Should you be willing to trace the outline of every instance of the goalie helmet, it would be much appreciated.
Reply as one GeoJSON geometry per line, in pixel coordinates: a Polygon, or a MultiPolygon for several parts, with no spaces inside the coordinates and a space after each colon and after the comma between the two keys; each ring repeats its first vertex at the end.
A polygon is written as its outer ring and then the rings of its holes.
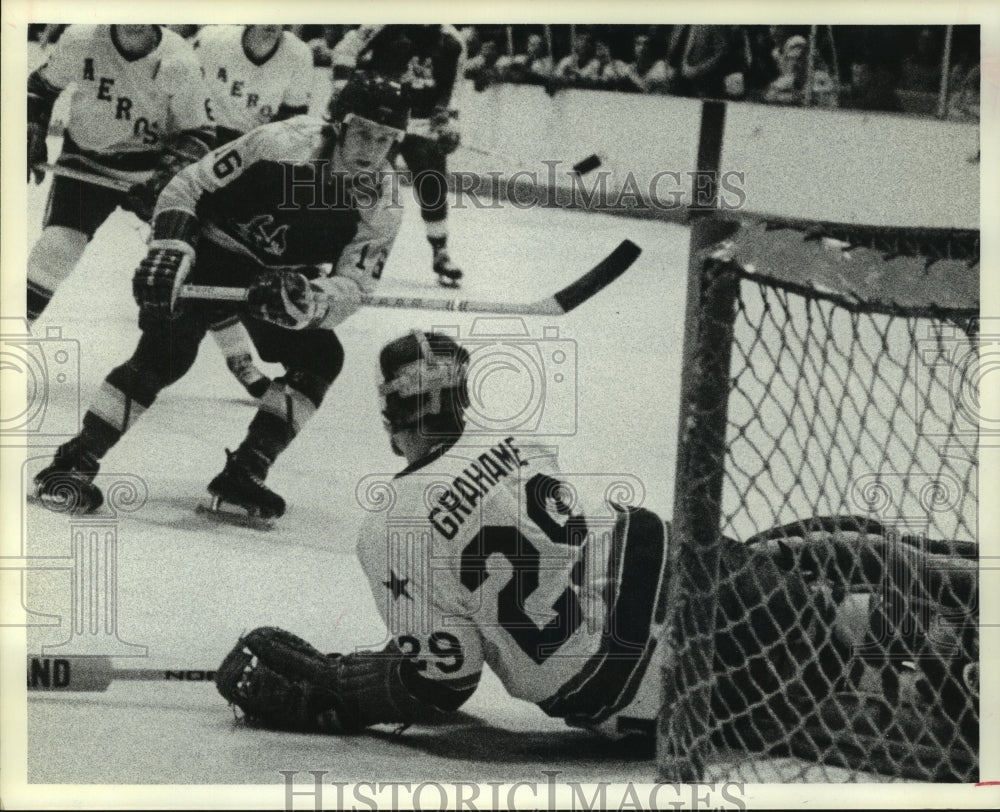
{"type": "Polygon", "coordinates": [[[380,382],[378,387],[382,405],[382,414],[385,427],[390,433],[414,428],[431,437],[455,437],[461,434],[465,426],[464,413],[468,401],[467,386],[468,352],[448,336],[414,330],[382,347],[379,359],[380,382]]]}
{"type": "Polygon", "coordinates": [[[405,132],[409,121],[409,101],[402,84],[369,73],[354,72],[338,95],[332,98],[328,106],[327,119],[333,124],[346,124],[355,117],[405,132]]]}

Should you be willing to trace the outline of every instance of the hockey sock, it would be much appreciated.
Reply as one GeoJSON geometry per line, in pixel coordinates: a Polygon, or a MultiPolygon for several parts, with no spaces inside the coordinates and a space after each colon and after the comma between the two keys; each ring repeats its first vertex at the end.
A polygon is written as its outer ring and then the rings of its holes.
{"type": "Polygon", "coordinates": [[[244,325],[235,316],[211,327],[211,332],[216,342],[223,353],[230,369],[239,379],[242,384],[247,387],[252,387],[259,382],[265,381],[265,377],[251,360],[251,339],[244,325]],[[250,361],[249,365],[243,361],[250,361]]]}
{"type": "Polygon", "coordinates": [[[316,376],[302,372],[294,371],[281,378],[275,380],[261,398],[259,410],[251,422],[247,435],[237,451],[242,457],[252,452],[266,459],[268,466],[284,451],[317,409],[329,384],[316,376]]]}
{"type": "Polygon", "coordinates": [[[425,221],[425,230],[427,238],[435,253],[438,252],[446,247],[448,236],[447,222],[444,218],[439,220],[425,221]]]}
{"type": "Polygon", "coordinates": [[[147,407],[126,396],[106,380],[102,384],[93,403],[84,416],[83,421],[83,429],[79,436],[81,444],[98,459],[102,458],[145,411],[147,407]]]}
{"type": "Polygon", "coordinates": [[[29,279],[27,282],[27,300],[26,311],[29,324],[33,324],[36,319],[43,313],[53,296],[53,291],[39,284],[33,282],[29,279]]]}

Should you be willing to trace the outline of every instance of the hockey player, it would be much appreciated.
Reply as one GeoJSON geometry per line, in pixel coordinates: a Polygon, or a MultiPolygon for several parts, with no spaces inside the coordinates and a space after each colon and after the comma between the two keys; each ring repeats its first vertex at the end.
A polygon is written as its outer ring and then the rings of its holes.
{"type": "MultiPolygon", "coordinates": [[[[57,165],[140,184],[158,192],[179,168],[201,158],[212,146],[214,136],[206,114],[201,71],[190,46],[177,34],[159,25],[72,25],[62,35],[44,64],[28,77],[27,175],[38,184],[45,174],[38,166],[48,160],[46,139],[54,102],[70,85],[75,85],[62,149],[57,165]]],[[[95,232],[117,207],[133,208],[130,195],[59,175],[52,182],[41,236],[29,254],[27,273],[27,316],[32,323],[43,313],[57,288],[74,269],[95,232]]]]}
{"type": "Polygon", "coordinates": [[[389,533],[382,517],[374,513],[361,532],[357,550],[391,639],[384,651],[325,656],[286,631],[259,628],[242,639],[218,669],[219,691],[254,720],[273,727],[351,732],[376,723],[406,723],[432,720],[459,707],[474,691],[486,662],[512,695],[537,703],[549,714],[618,735],[633,726],[649,726],[658,708],[658,692],[651,661],[663,616],[666,558],[664,524],[647,509],[623,511],[610,534],[595,530],[578,506],[569,503],[554,452],[509,438],[484,449],[458,445],[463,431],[468,353],[448,337],[415,331],[386,345],[380,353],[382,412],[391,445],[409,464],[393,481],[397,515],[419,517],[417,525],[389,533]]]}
{"type": "MultiPolygon", "coordinates": [[[[573,502],[572,478],[560,473],[553,452],[509,437],[488,447],[467,446],[463,438],[468,353],[448,337],[415,331],[384,346],[378,359],[383,419],[393,450],[409,463],[393,480],[392,518],[374,512],[363,524],[356,549],[390,638],[384,650],[325,655],[295,635],[277,628],[257,628],[240,639],[218,668],[216,680],[221,696],[240,708],[249,722],[276,729],[352,733],[371,725],[442,721],[474,693],[485,662],[513,696],[537,703],[547,714],[616,738],[635,733],[649,736],[663,699],[658,632],[666,618],[668,572],[675,564],[699,573],[700,564],[679,553],[668,568],[665,524],[646,508],[621,509],[609,532],[573,502]]],[[[746,541],[721,540],[712,709],[727,735],[742,747],[765,747],[815,722],[815,710],[839,691],[845,708],[857,702],[861,650],[889,655],[921,660],[934,640],[928,626],[975,603],[975,563],[961,570],[954,560],[928,565],[921,552],[875,538],[863,518],[798,522],[746,541]],[[897,630],[921,628],[916,640],[903,640],[897,630]],[[928,581],[898,575],[934,572],[928,581]],[[892,623],[885,624],[884,608],[892,608],[892,623]]],[[[971,657],[978,648],[973,640],[923,669],[911,694],[955,698],[951,709],[931,700],[917,708],[885,671],[880,681],[901,720],[915,718],[974,743],[978,737],[968,696],[979,690],[971,657]]]]}
{"type": "MultiPolygon", "coordinates": [[[[312,53],[306,44],[279,25],[219,25],[202,28],[193,44],[203,70],[209,95],[206,105],[207,116],[216,125],[216,146],[222,146],[261,125],[307,113],[309,109],[312,81],[312,53]]],[[[222,322],[211,327],[212,334],[226,358],[227,366],[252,396],[260,398],[271,382],[253,363],[249,335],[234,313],[222,322]]]]}
{"type": "Polygon", "coordinates": [[[333,72],[335,88],[358,66],[386,76],[397,77],[410,89],[412,105],[410,126],[400,152],[414,180],[414,187],[433,254],[432,268],[442,286],[456,287],[464,274],[451,260],[447,247],[448,232],[447,223],[448,206],[446,189],[447,155],[456,150],[460,142],[456,111],[451,106],[464,48],[460,34],[450,25],[365,25],[346,33],[333,52],[333,72]]]}
{"type": "Polygon", "coordinates": [[[134,274],[133,291],[140,308],[141,338],[133,356],[110,373],[83,420],[82,433],[59,448],[52,463],[36,476],[38,498],[65,511],[67,489],[77,511],[92,511],[104,500],[94,481],[99,461],[155,399],[160,391],[184,375],[193,363],[204,332],[237,306],[177,300],[183,282],[248,287],[246,308],[237,310],[263,360],[281,363],[287,371],[266,390],[245,438],[209,486],[213,510],[228,506],[264,520],[283,515],[286,502],[263,483],[270,466],[316,410],[341,369],[345,354],[333,329],[358,308],[361,295],[374,289],[402,218],[388,191],[393,184],[388,159],[404,133],[407,121],[406,101],[399,84],[357,76],[345,89],[330,112],[331,124],[305,116],[260,127],[177,174],[158,199],[148,254],[134,274]]]}

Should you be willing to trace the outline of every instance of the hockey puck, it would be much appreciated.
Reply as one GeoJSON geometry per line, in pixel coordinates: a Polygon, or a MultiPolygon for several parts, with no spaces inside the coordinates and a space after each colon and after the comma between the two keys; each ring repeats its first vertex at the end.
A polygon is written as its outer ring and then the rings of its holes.
{"type": "Polygon", "coordinates": [[[601,166],[601,159],[595,154],[591,154],[591,155],[581,160],[572,167],[572,171],[579,175],[583,175],[592,171],[601,166]]]}

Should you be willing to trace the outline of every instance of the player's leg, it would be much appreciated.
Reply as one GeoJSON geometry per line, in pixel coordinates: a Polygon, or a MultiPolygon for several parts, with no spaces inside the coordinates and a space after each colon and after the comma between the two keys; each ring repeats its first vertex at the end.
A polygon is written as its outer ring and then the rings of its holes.
{"type": "Polygon", "coordinates": [[[139,318],[142,333],[135,351],[129,360],[112,370],[105,379],[83,419],[81,432],[58,449],[52,462],[35,477],[36,495],[42,503],[54,509],[88,513],[102,505],[103,497],[93,481],[99,471],[100,461],[153,403],[161,390],[180,379],[194,363],[199,345],[207,329],[207,321],[199,313],[189,313],[172,320],[139,318]]]}
{"type": "Polygon", "coordinates": [[[266,519],[281,516],[285,510],[285,500],[263,484],[268,472],[278,455],[284,451],[319,407],[329,387],[341,371],[344,359],[343,349],[336,335],[330,330],[293,331],[257,320],[247,319],[246,325],[263,360],[283,364],[287,372],[273,381],[261,398],[258,411],[252,420],[244,439],[235,452],[229,454],[225,468],[207,487],[213,498],[211,509],[218,512],[228,505],[244,510],[250,515],[266,519]]]}
{"type": "Polygon", "coordinates": [[[86,247],[96,230],[118,206],[120,199],[119,193],[66,177],[54,177],[50,190],[41,235],[29,255],[27,269],[27,316],[30,323],[34,322],[45,310],[59,286],[70,274],[78,263],[86,247]]]}
{"type": "Polygon", "coordinates": [[[223,321],[211,326],[211,333],[225,358],[227,367],[252,397],[259,398],[263,395],[271,384],[271,380],[263,374],[254,362],[251,350],[251,339],[245,328],[236,315],[231,315],[223,321]]]}
{"type": "Polygon", "coordinates": [[[655,513],[645,508],[633,508],[621,512],[612,531],[603,580],[598,584],[586,584],[587,588],[601,587],[605,605],[604,627],[600,648],[557,693],[538,704],[549,715],[563,717],[568,724],[594,730],[612,738],[635,734],[652,736],[654,722],[660,706],[660,673],[654,659],[660,630],[666,618],[666,590],[668,582],[668,554],[664,521],[655,513]]]}
{"type": "Polygon", "coordinates": [[[427,237],[433,251],[433,269],[442,284],[455,287],[464,275],[452,262],[447,248],[448,232],[447,222],[448,206],[446,177],[447,173],[446,157],[435,140],[414,134],[407,134],[400,147],[400,153],[414,179],[414,190],[419,203],[427,237]]]}

